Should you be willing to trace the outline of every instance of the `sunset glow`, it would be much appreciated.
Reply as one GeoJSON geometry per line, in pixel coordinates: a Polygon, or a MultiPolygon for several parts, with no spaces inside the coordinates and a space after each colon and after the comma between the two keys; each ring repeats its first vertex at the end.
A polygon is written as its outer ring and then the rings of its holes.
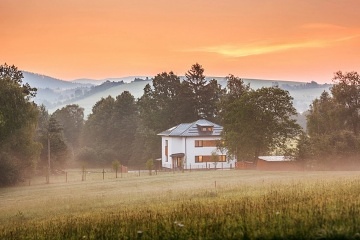
{"type": "Polygon", "coordinates": [[[196,62],[204,66],[206,76],[225,76],[231,74],[245,78],[330,82],[335,71],[360,71],[359,59],[360,53],[360,19],[358,15],[360,0],[318,0],[314,1],[276,0],[265,1],[257,0],[226,0],[222,1],[188,0],[175,1],[155,0],[136,0],[132,1],[118,0],[90,1],[86,0],[58,1],[38,0],[34,1],[18,0],[1,0],[0,5],[1,50],[0,62],[16,65],[20,69],[43,74],[66,80],[78,78],[103,78],[141,75],[152,76],[164,71],[172,71],[181,76],[196,62]]]}

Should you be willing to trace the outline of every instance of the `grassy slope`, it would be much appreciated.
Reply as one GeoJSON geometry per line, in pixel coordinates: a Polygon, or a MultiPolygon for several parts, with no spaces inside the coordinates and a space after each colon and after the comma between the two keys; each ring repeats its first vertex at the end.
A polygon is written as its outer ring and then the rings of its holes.
{"type": "MultiPolygon", "coordinates": [[[[96,102],[97,102],[102,98],[106,98],[107,96],[111,96],[114,98],[119,95],[124,91],[128,91],[136,98],[138,98],[142,96],[144,87],[150,81],[140,81],[138,82],[134,82],[128,83],[107,89],[101,92],[92,95],[83,99],[72,102],[71,104],[77,104],[82,107],[84,108],[84,115],[87,116],[92,112],[92,109],[96,102]]],[[[59,106],[58,106],[54,109],[50,109],[50,112],[54,112],[56,109],[60,109],[66,105],[61,105],[59,106]]]]}
{"type": "Polygon", "coordinates": [[[360,231],[359,201],[358,197],[360,192],[358,172],[270,172],[248,171],[208,171],[206,172],[178,173],[164,173],[154,176],[131,177],[120,179],[94,180],[83,182],[76,182],[0,189],[0,239],[12,237],[20,239],[28,235],[30,239],[50,237],[54,239],[83,237],[93,239],[104,238],[135,238],[138,230],[143,231],[143,239],[195,239],[202,238],[206,239],[257,238],[301,238],[305,239],[319,237],[350,238],[360,231]]]}

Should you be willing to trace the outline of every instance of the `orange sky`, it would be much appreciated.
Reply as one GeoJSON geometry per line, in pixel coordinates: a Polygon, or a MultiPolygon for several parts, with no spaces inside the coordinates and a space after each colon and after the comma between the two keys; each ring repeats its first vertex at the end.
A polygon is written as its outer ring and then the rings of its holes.
{"type": "Polygon", "coordinates": [[[86,77],[96,79],[134,75],[145,75],[152,76],[164,71],[172,71],[181,76],[196,62],[203,64],[206,76],[225,76],[230,73],[245,78],[330,82],[335,71],[360,71],[360,0],[354,0],[178,0],[174,1],[164,0],[33,0],[0,0],[0,64],[6,63],[15,65],[21,69],[67,80],[86,77]]]}

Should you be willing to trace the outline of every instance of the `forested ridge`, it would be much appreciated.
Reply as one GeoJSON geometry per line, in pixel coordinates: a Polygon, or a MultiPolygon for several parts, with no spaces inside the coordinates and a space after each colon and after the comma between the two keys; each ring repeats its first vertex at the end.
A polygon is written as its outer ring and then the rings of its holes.
{"type": "Polygon", "coordinates": [[[253,89],[240,78],[232,75],[227,76],[227,87],[222,87],[216,79],[207,80],[202,66],[196,63],[187,71],[183,80],[171,71],[159,73],[145,86],[142,96],[137,99],[127,90],[116,97],[109,96],[98,101],[93,107],[88,119],[84,121],[84,109],[75,104],[68,105],[50,114],[43,105],[38,106],[32,100],[36,93],[36,89],[22,82],[23,74],[16,67],[5,64],[0,66],[0,185],[11,185],[37,174],[48,174],[56,170],[71,166],[109,166],[116,161],[130,167],[144,167],[147,160],[161,157],[161,142],[158,133],[178,124],[192,122],[202,118],[215,122],[223,126],[223,147],[227,147],[230,157],[235,157],[239,160],[254,161],[261,155],[277,154],[287,155],[300,162],[308,169],[339,169],[346,166],[353,168],[359,166],[360,156],[360,78],[357,72],[344,73],[340,71],[334,74],[333,85],[330,93],[326,92],[312,102],[307,115],[307,131],[302,130],[294,118],[297,113],[293,105],[293,100],[288,91],[275,86],[253,89]]]}

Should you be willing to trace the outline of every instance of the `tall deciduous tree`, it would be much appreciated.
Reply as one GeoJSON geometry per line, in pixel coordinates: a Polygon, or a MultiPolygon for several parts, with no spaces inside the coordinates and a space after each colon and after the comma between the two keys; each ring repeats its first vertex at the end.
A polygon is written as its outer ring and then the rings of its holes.
{"type": "Polygon", "coordinates": [[[53,170],[59,167],[64,167],[64,165],[68,159],[69,157],[69,150],[64,137],[63,130],[64,130],[63,126],[59,123],[55,117],[51,116],[49,120],[47,130],[48,144],[50,144],[50,159],[52,163],[50,166],[52,171],[53,170]]]}
{"type": "Polygon", "coordinates": [[[101,148],[105,148],[105,146],[109,138],[112,134],[112,113],[114,108],[115,100],[110,96],[106,97],[108,98],[103,98],[96,103],[92,108],[92,112],[89,116],[84,126],[84,130],[81,138],[82,142],[82,146],[86,146],[95,149],[101,148]]]}
{"type": "Polygon", "coordinates": [[[71,104],[73,105],[68,105],[62,108],[55,111],[52,115],[58,122],[62,125],[65,139],[67,143],[73,150],[78,148],[79,146],[80,136],[84,123],[84,109],[75,104],[71,104]]]}
{"type": "Polygon", "coordinates": [[[231,74],[230,74],[226,77],[227,83],[227,91],[226,98],[228,101],[226,102],[230,103],[230,102],[240,98],[242,95],[250,90],[250,85],[248,84],[246,85],[242,79],[231,74]]]}
{"type": "Polygon", "coordinates": [[[297,135],[300,131],[300,127],[292,118],[296,111],[292,104],[292,99],[288,92],[276,87],[264,88],[256,90],[252,90],[245,92],[238,98],[231,103],[225,111],[223,116],[223,138],[225,146],[231,154],[237,156],[237,160],[245,160],[256,161],[260,154],[264,154],[275,148],[286,149],[286,142],[291,138],[297,135]]]}
{"type": "Polygon", "coordinates": [[[69,155],[69,150],[64,137],[63,131],[63,127],[55,117],[48,114],[48,112],[43,105],[39,107],[39,114],[37,128],[37,141],[42,144],[42,149],[40,157],[40,165],[47,173],[52,171],[57,168],[62,168],[65,164],[68,159],[69,155]]]}
{"type": "MultiPolygon", "coordinates": [[[[132,146],[135,136],[138,120],[138,112],[135,99],[128,91],[124,91],[123,93],[116,97],[116,99],[110,97],[103,99],[96,103],[91,114],[85,124],[82,136],[83,148],[80,152],[82,153],[80,157],[83,158],[90,149],[97,151],[98,165],[109,164],[114,160],[119,160],[126,166],[132,154],[132,146]]],[[[138,146],[138,150],[141,150],[141,146],[138,146]]],[[[94,162],[93,158],[90,162],[94,162]]]]}
{"type": "Polygon", "coordinates": [[[9,66],[6,64],[0,66],[0,185],[14,184],[31,171],[36,164],[41,146],[34,141],[34,138],[38,112],[35,104],[29,100],[36,94],[36,89],[32,88],[27,84],[22,84],[23,74],[14,66],[9,66]]]}
{"type": "Polygon", "coordinates": [[[186,108],[187,98],[183,97],[184,90],[179,77],[172,72],[164,72],[155,76],[152,82],[152,86],[149,84],[145,86],[143,96],[139,100],[139,105],[141,117],[144,121],[145,125],[156,131],[161,131],[172,126],[186,120],[187,114],[185,108],[186,108]]]}
{"type": "Polygon", "coordinates": [[[134,143],[134,153],[132,162],[137,164],[144,163],[149,157],[156,159],[161,151],[161,143],[160,139],[156,134],[182,122],[192,121],[194,114],[191,107],[191,103],[189,100],[192,96],[188,87],[181,83],[180,78],[172,72],[164,72],[155,76],[152,82],[152,87],[149,83],[145,86],[143,95],[138,102],[140,117],[138,128],[136,132],[136,139],[134,143]],[[140,152],[138,146],[143,146],[143,147],[140,152]]]}
{"type": "MultiPolygon", "coordinates": [[[[128,91],[124,91],[121,95],[117,96],[115,102],[114,107],[114,111],[112,117],[113,133],[111,141],[113,141],[112,145],[115,152],[118,158],[125,165],[127,166],[132,154],[132,145],[134,141],[136,129],[137,129],[138,115],[137,107],[135,99],[128,91]]],[[[138,150],[140,150],[142,146],[138,146],[138,150]]]]}
{"type": "Polygon", "coordinates": [[[324,135],[339,131],[344,128],[344,120],[343,111],[338,103],[332,98],[328,92],[324,91],[319,98],[314,100],[312,104],[310,105],[310,109],[307,116],[307,130],[310,136],[324,135]]]}
{"type": "Polygon", "coordinates": [[[327,169],[336,168],[353,167],[359,162],[360,148],[359,128],[360,126],[360,76],[355,72],[343,73],[340,71],[335,73],[333,80],[335,84],[331,89],[332,96],[325,92],[319,98],[314,100],[310,107],[309,113],[307,117],[307,122],[308,136],[301,138],[298,147],[298,153],[299,159],[309,162],[314,166],[320,166],[327,169]]]}
{"type": "Polygon", "coordinates": [[[233,102],[239,99],[246,93],[250,90],[250,86],[249,85],[245,85],[244,81],[240,78],[234,76],[234,75],[230,74],[230,75],[226,77],[227,82],[227,86],[225,90],[225,94],[220,98],[219,110],[219,114],[220,122],[222,122],[225,114],[231,111],[231,106],[233,102]]]}
{"type": "Polygon", "coordinates": [[[339,71],[335,73],[333,80],[335,84],[332,88],[331,91],[333,95],[336,102],[342,105],[347,121],[346,123],[349,125],[349,129],[356,135],[359,135],[360,129],[360,75],[356,72],[351,72],[343,73],[339,71]]]}

